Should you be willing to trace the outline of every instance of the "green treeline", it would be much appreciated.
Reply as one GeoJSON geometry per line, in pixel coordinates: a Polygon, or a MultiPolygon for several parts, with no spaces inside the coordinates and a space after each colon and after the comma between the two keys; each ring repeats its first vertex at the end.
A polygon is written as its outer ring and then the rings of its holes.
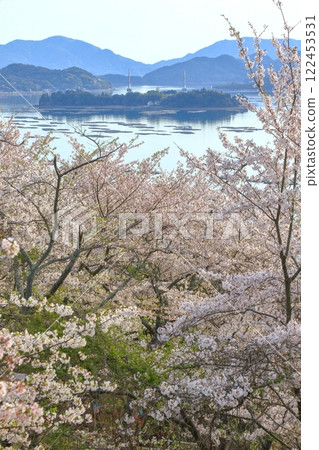
{"type": "Polygon", "coordinates": [[[40,99],[39,106],[43,108],[52,107],[75,106],[126,106],[131,107],[154,106],[154,105],[166,108],[201,107],[227,107],[238,106],[239,102],[233,97],[227,94],[210,90],[203,89],[185,92],[169,91],[148,91],[147,93],[131,92],[124,94],[109,95],[105,93],[98,95],[94,95],[88,92],[82,91],[75,91],[57,92],[50,94],[43,94],[40,99]]]}
{"type": "MultiPolygon", "coordinates": [[[[112,85],[106,80],[100,77],[97,77],[86,71],[76,67],[72,67],[64,70],[50,69],[21,64],[12,64],[0,70],[0,72],[8,81],[14,85],[16,89],[23,91],[35,91],[52,90],[54,91],[71,89],[76,90],[104,90],[111,89],[112,85]]],[[[12,88],[5,80],[0,77],[0,91],[5,92],[11,92],[12,88]]]]}

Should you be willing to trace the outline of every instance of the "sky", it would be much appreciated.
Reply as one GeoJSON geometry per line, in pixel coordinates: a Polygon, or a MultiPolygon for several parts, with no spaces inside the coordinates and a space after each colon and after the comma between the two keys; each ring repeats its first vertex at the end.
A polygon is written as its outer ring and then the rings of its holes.
{"type": "MultiPolygon", "coordinates": [[[[227,23],[220,15],[224,14],[240,32],[244,36],[252,36],[248,23],[250,21],[259,32],[265,23],[269,28],[263,37],[269,38],[272,33],[277,37],[281,37],[283,32],[281,16],[272,0],[0,0],[0,44],[5,44],[15,39],[40,40],[51,36],[60,35],[75,39],[79,39],[104,49],[109,49],[118,54],[146,63],[152,63],[165,59],[181,57],[188,53],[192,53],[217,41],[230,38],[227,23]]],[[[301,0],[282,0],[287,21],[291,25],[298,24],[301,14],[301,0]]],[[[295,28],[292,38],[301,39],[301,24],[295,28]]]]}

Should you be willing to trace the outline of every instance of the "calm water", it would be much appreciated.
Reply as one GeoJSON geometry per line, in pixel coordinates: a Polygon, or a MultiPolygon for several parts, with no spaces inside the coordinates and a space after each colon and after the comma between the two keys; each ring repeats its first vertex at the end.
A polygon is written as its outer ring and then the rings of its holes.
{"type": "MultiPolygon", "coordinates": [[[[150,156],[155,152],[169,147],[169,153],[163,160],[162,167],[166,169],[172,169],[181,158],[179,154],[179,147],[198,156],[202,155],[207,148],[224,150],[218,138],[218,127],[227,132],[230,138],[238,133],[241,137],[252,139],[261,144],[268,140],[254,114],[249,112],[234,113],[227,111],[219,111],[196,113],[182,113],[166,115],[140,114],[135,112],[115,114],[103,114],[85,115],[77,113],[73,114],[46,115],[42,116],[27,104],[26,100],[33,104],[37,103],[39,97],[29,97],[25,100],[18,97],[0,97],[0,113],[2,117],[7,118],[14,114],[14,121],[20,129],[21,133],[30,132],[32,136],[51,132],[56,139],[55,143],[56,151],[65,157],[69,155],[72,149],[68,141],[70,135],[76,136],[75,129],[80,129],[91,137],[108,141],[118,137],[120,142],[128,142],[132,139],[137,137],[137,142],[143,144],[137,148],[131,150],[127,156],[127,160],[141,159],[150,156]]],[[[152,88],[143,86],[138,88],[142,93],[152,88]]],[[[80,142],[85,142],[88,147],[93,148],[91,144],[83,138],[79,138],[80,142]]],[[[249,96],[254,103],[258,101],[257,97],[249,96]]],[[[125,92],[125,87],[116,91],[116,93],[125,92]]]]}

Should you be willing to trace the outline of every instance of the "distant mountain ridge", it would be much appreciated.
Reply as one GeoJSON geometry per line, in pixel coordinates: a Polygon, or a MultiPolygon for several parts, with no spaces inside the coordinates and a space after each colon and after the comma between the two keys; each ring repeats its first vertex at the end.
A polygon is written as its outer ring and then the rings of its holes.
{"type": "MultiPolygon", "coordinates": [[[[222,40],[218,41],[211,45],[201,49],[194,53],[187,54],[183,58],[179,58],[178,62],[182,62],[191,59],[195,57],[205,57],[214,58],[223,55],[228,55],[238,59],[238,46],[236,40],[222,40]]],[[[267,51],[267,56],[274,60],[278,58],[276,51],[274,47],[271,42],[271,39],[261,39],[260,46],[262,49],[267,51]]],[[[248,54],[250,55],[254,53],[254,38],[250,37],[244,37],[244,47],[248,48],[248,54]]],[[[290,39],[290,46],[292,47],[296,46],[300,52],[301,50],[301,40],[290,39]]],[[[283,41],[282,39],[279,39],[279,43],[283,41]]]]}
{"type": "MultiPolygon", "coordinates": [[[[186,75],[187,87],[197,89],[201,87],[209,88],[216,85],[236,84],[251,86],[253,81],[248,80],[244,62],[229,55],[222,55],[215,58],[197,57],[190,60],[159,68],[142,76],[131,76],[132,88],[143,85],[154,86],[171,86],[182,88],[184,83],[184,72],[186,75]]],[[[64,91],[69,89],[74,90],[109,90],[111,85],[120,86],[127,84],[128,79],[126,75],[107,74],[101,77],[97,77],[82,69],[74,67],[62,70],[46,68],[20,64],[12,64],[0,70],[0,72],[18,89],[24,91],[64,91]]],[[[0,91],[10,92],[12,88],[0,76],[0,91]]],[[[271,64],[278,70],[279,60],[274,61],[266,56],[264,62],[265,68],[271,64]]]]}
{"type": "Polygon", "coordinates": [[[19,63],[45,67],[51,69],[66,69],[72,67],[79,67],[95,75],[111,72],[127,74],[128,69],[140,76],[146,73],[148,65],[117,55],[112,51],[107,49],[103,50],[95,46],[82,41],[59,36],[55,36],[39,41],[32,41],[16,40],[4,45],[0,45],[0,68],[1,68],[13,63],[19,63]]]}
{"type": "MultiPolygon", "coordinates": [[[[111,84],[106,80],[100,77],[96,77],[90,73],[80,68],[74,67],[62,70],[55,69],[53,70],[41,67],[37,67],[32,65],[16,64],[12,64],[4,68],[0,69],[0,73],[17,89],[21,91],[41,91],[45,90],[54,91],[71,89],[72,90],[108,90],[112,88],[111,84]]],[[[0,91],[8,92],[12,92],[11,86],[0,76],[0,91]]]]}
{"type": "MultiPolygon", "coordinates": [[[[184,79],[184,71],[186,74],[186,83],[188,87],[194,87],[199,88],[200,86],[207,87],[218,84],[219,85],[237,83],[251,85],[252,81],[248,79],[244,62],[241,60],[228,55],[222,55],[215,58],[203,57],[196,57],[190,60],[159,68],[141,77],[133,76],[131,78],[132,87],[141,85],[158,86],[178,86],[183,87],[184,79]]],[[[113,86],[126,85],[128,76],[112,74],[101,76],[111,82],[113,86]]],[[[265,68],[272,64],[277,71],[280,65],[279,60],[273,60],[266,56],[264,60],[265,68]]]]}
{"type": "Polygon", "coordinates": [[[169,66],[162,67],[145,75],[143,79],[146,83],[144,84],[157,85],[179,85],[183,86],[183,75],[185,70],[187,85],[197,85],[219,83],[227,80],[227,82],[240,82],[246,79],[246,71],[243,62],[240,60],[227,55],[222,55],[215,58],[202,57],[198,57],[169,66]]]}
{"type": "MultiPolygon", "coordinates": [[[[60,36],[55,36],[39,41],[21,40],[16,40],[4,45],[0,45],[0,69],[14,63],[19,63],[43,67],[51,69],[66,69],[72,67],[79,67],[95,75],[114,74],[126,75],[129,69],[132,75],[141,76],[165,66],[169,66],[199,57],[215,58],[223,55],[227,55],[237,58],[238,56],[237,44],[235,40],[221,40],[194,53],[190,53],[180,58],[160,61],[154,64],[146,64],[116,54],[108,49],[103,49],[83,41],[60,36]]],[[[275,59],[276,55],[270,39],[261,39],[261,47],[266,50],[270,58],[275,59]]],[[[248,48],[250,53],[254,53],[253,38],[249,37],[244,37],[245,44],[248,48]]],[[[291,40],[291,45],[296,46],[300,51],[301,47],[301,42],[296,40],[291,40]]]]}

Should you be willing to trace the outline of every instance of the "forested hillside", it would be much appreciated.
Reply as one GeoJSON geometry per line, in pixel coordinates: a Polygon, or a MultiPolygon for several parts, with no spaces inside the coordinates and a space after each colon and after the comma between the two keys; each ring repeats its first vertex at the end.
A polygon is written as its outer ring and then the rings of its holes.
{"type": "MultiPolygon", "coordinates": [[[[108,81],[101,77],[97,77],[86,71],[77,67],[73,67],[63,70],[52,70],[42,67],[36,67],[31,65],[17,64],[12,64],[0,70],[0,72],[17,90],[24,91],[42,91],[44,90],[55,91],[71,89],[102,90],[102,89],[109,90],[112,86],[108,81]]],[[[12,87],[0,76],[0,91],[8,92],[12,92],[12,87]]]]}

